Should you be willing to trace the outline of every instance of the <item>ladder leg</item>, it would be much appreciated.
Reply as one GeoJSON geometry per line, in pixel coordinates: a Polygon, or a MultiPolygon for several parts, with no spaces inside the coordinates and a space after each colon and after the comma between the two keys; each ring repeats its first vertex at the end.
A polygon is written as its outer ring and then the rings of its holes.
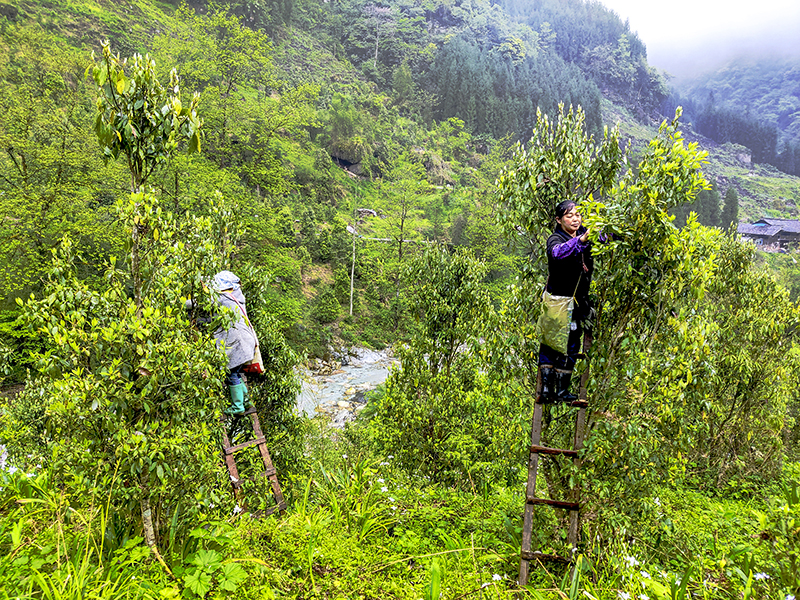
{"type": "MultiPolygon", "coordinates": [[[[582,450],[585,433],[586,425],[586,405],[581,405],[576,416],[573,447],[574,450],[578,451],[582,450]]],[[[573,550],[577,547],[579,532],[580,519],[578,510],[574,510],[570,512],[570,518],[568,534],[568,543],[573,550]]],[[[589,365],[587,364],[581,376],[579,395],[579,400],[587,402],[587,391],[589,376],[589,365]]],[[[591,330],[584,331],[583,348],[583,352],[587,357],[592,345],[593,339],[591,330]]],[[[573,489],[572,494],[572,501],[576,503],[580,503],[580,483],[577,483],[573,489]]],[[[572,461],[578,471],[581,465],[581,459],[576,456],[572,461]]]]}
{"type": "MultiPolygon", "coordinates": [[[[573,449],[578,451],[582,448],[585,429],[585,423],[586,407],[580,407],[576,416],[575,429],[575,433],[573,449]]],[[[573,549],[577,547],[579,528],[579,510],[570,510],[570,517],[568,535],[568,543],[573,549]]],[[[580,484],[577,482],[572,491],[571,500],[575,503],[580,504],[580,484]]],[[[581,463],[580,458],[576,456],[573,460],[576,469],[580,469],[581,463]]]]}
{"type": "Polygon", "coordinates": [[[273,465],[260,425],[257,413],[253,407],[244,414],[250,414],[253,431],[255,438],[232,446],[225,415],[221,416],[220,420],[222,429],[223,456],[230,478],[235,500],[240,509],[244,510],[245,506],[241,478],[239,474],[234,455],[235,453],[253,445],[257,445],[265,470],[263,476],[269,480],[276,505],[265,510],[261,514],[265,516],[278,511],[282,514],[287,508],[277,476],[277,472],[273,465]]]}
{"type": "Polygon", "coordinates": [[[243,509],[242,504],[241,492],[239,482],[240,478],[233,454],[224,451],[231,446],[228,434],[225,415],[220,416],[220,422],[222,431],[223,449],[223,456],[228,472],[235,500],[238,506],[243,509]]]}
{"type": "MultiPolygon", "coordinates": [[[[576,484],[569,492],[569,501],[565,501],[548,498],[538,498],[535,494],[536,481],[539,465],[539,454],[570,457],[577,472],[581,466],[580,451],[583,447],[584,438],[586,433],[586,411],[588,406],[587,393],[589,378],[588,358],[593,339],[591,330],[585,330],[583,342],[583,358],[587,360],[587,364],[581,375],[578,399],[570,403],[571,407],[578,409],[576,416],[572,449],[561,449],[541,446],[543,407],[538,401],[535,405],[531,434],[531,447],[528,465],[528,478],[526,490],[526,503],[523,522],[523,531],[521,549],[519,582],[521,586],[527,585],[530,573],[530,560],[550,560],[567,564],[572,563],[571,557],[566,558],[558,555],[546,555],[540,552],[531,552],[533,515],[533,505],[546,505],[569,511],[568,543],[574,552],[577,547],[580,529],[580,483],[576,484]]],[[[537,400],[542,383],[540,371],[537,376],[537,400]]]]}
{"type": "MultiPolygon", "coordinates": [[[[527,585],[530,569],[530,559],[526,558],[531,551],[533,516],[534,505],[526,501],[524,511],[519,581],[520,586],[527,585]]],[[[535,496],[536,481],[538,476],[539,453],[530,452],[528,466],[528,478],[526,488],[526,499],[535,496]]],[[[543,405],[537,401],[534,406],[534,414],[532,419],[531,438],[531,446],[538,446],[541,441],[541,429],[543,405]]],[[[541,372],[537,375],[536,398],[540,396],[541,384],[541,372]]]]}
{"type": "MultiPolygon", "coordinates": [[[[285,511],[286,505],[278,479],[276,470],[273,465],[271,458],[265,443],[260,443],[258,446],[262,459],[272,490],[278,509],[282,513],[285,511]]],[[[256,412],[253,412],[251,416],[253,423],[253,427],[256,438],[263,438],[263,434],[261,430],[259,420],[256,412]]]]}

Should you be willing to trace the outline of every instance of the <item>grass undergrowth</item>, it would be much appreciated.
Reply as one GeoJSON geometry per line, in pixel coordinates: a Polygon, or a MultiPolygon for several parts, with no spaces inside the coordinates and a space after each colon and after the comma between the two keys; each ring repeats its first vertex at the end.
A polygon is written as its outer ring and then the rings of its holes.
{"type": "MultiPolygon", "coordinates": [[[[646,509],[624,527],[586,522],[574,569],[551,564],[533,565],[530,585],[524,590],[517,585],[524,484],[447,487],[408,474],[397,467],[392,456],[375,457],[364,453],[345,439],[322,433],[310,441],[307,473],[283,484],[291,505],[284,516],[257,520],[233,510],[233,500],[205,511],[199,519],[177,531],[161,532],[168,571],[154,560],[137,531],[115,527],[102,498],[92,497],[91,482],[74,482],[64,487],[53,486],[53,473],[1,472],[0,511],[0,598],[233,598],[356,599],[502,598],[643,600],[701,598],[771,598],[783,600],[795,594],[799,493],[790,469],[786,472],[784,485],[769,494],[740,494],[734,498],[713,496],[685,487],[656,489],[652,497],[638,500],[646,509]]],[[[545,545],[564,528],[551,509],[536,510],[535,544],[545,545]]]]}

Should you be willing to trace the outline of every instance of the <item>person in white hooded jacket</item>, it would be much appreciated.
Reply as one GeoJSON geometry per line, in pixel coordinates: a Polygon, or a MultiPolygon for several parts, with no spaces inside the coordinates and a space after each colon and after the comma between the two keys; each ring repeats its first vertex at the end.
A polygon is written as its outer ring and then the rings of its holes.
{"type": "Polygon", "coordinates": [[[232,324],[226,329],[218,329],[213,334],[219,346],[223,347],[228,358],[226,381],[231,395],[231,404],[224,412],[235,415],[242,414],[250,404],[243,371],[246,364],[253,360],[258,342],[256,334],[250,323],[246,309],[246,300],[241,288],[240,279],[230,271],[221,271],[214,276],[213,287],[219,304],[230,309],[236,316],[232,324]]]}

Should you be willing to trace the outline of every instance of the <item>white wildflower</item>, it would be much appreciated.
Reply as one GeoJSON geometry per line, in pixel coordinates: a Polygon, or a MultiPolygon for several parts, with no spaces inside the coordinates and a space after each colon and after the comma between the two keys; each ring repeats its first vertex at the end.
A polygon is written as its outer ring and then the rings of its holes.
{"type": "Polygon", "coordinates": [[[754,574],[754,578],[757,580],[765,580],[771,578],[768,574],[761,572],[754,574]]]}
{"type": "Polygon", "coordinates": [[[640,564],[638,560],[635,557],[631,556],[626,556],[624,560],[626,562],[628,566],[632,567],[637,566],[640,564]]]}
{"type": "Polygon", "coordinates": [[[347,454],[343,454],[342,457],[343,459],[347,459],[348,457],[348,455],[347,454]]]}
{"type": "Polygon", "coordinates": [[[795,596],[791,594],[788,594],[785,599],[786,600],[795,600],[795,596]]]}
{"type": "Polygon", "coordinates": [[[238,504],[234,507],[233,511],[233,515],[238,514],[243,511],[242,510],[241,508],[238,504]]]}
{"type": "Polygon", "coordinates": [[[640,573],[643,579],[649,579],[652,577],[645,571],[641,571],[640,573]]]}
{"type": "Polygon", "coordinates": [[[642,594],[637,597],[641,600],[649,600],[649,597],[647,595],[643,594],[642,594]]]}
{"type": "Polygon", "coordinates": [[[386,492],[388,492],[388,487],[384,486],[382,488],[381,486],[381,491],[385,493],[386,492]]]}
{"type": "Polygon", "coordinates": [[[622,591],[619,591],[618,594],[620,600],[630,600],[630,594],[626,592],[622,591]]]}
{"type": "Polygon", "coordinates": [[[492,579],[494,581],[499,581],[502,579],[501,575],[497,574],[493,574],[492,579]]]}
{"type": "Polygon", "coordinates": [[[657,506],[661,506],[661,503],[659,498],[657,497],[654,498],[654,502],[657,506]]]}
{"type": "Polygon", "coordinates": [[[383,478],[379,478],[378,477],[377,482],[382,483],[384,483],[384,479],[383,478]]]}

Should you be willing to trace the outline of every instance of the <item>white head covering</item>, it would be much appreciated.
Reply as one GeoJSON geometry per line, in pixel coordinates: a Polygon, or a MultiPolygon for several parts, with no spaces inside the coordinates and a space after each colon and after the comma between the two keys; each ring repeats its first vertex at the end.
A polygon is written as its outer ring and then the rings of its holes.
{"type": "Polygon", "coordinates": [[[216,274],[213,279],[213,286],[216,291],[237,290],[240,288],[240,279],[230,271],[224,270],[216,274]]]}

